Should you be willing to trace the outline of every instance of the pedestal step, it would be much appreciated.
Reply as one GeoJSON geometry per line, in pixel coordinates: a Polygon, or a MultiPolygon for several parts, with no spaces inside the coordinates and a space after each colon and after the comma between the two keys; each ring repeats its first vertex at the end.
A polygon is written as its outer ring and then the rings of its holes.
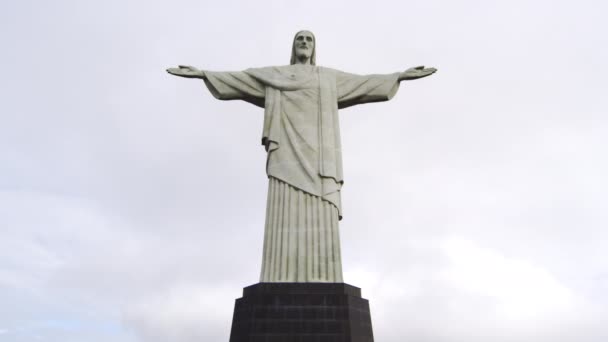
{"type": "Polygon", "coordinates": [[[359,288],[343,283],[258,283],[244,289],[242,298],[236,300],[231,333],[230,342],[374,342],[368,300],[361,298],[359,288]]]}

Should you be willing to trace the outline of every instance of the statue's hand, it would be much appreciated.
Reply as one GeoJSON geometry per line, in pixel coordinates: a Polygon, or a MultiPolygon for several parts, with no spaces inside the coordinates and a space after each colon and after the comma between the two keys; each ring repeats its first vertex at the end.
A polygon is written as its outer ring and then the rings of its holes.
{"type": "Polygon", "coordinates": [[[179,67],[177,68],[168,68],[166,71],[171,74],[177,76],[189,78],[204,78],[205,76],[204,72],[194,67],[190,66],[179,65],[179,67]]]}
{"type": "Polygon", "coordinates": [[[437,69],[433,68],[424,68],[424,66],[418,66],[416,67],[410,68],[400,74],[399,79],[400,81],[405,80],[412,80],[421,78],[426,77],[431,75],[437,71],[437,69]]]}

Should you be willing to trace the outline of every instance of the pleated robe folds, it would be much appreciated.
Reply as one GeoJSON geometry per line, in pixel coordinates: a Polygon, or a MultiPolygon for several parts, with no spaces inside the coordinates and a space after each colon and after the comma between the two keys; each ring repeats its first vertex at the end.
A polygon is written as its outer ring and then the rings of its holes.
{"type": "Polygon", "coordinates": [[[269,184],[262,269],[260,282],[343,282],[338,226],[338,222],[342,217],[340,191],[343,181],[338,109],[358,104],[389,100],[399,90],[398,73],[383,75],[354,75],[327,68],[307,65],[290,65],[286,66],[251,69],[239,72],[206,72],[206,86],[216,98],[223,100],[244,100],[265,109],[262,142],[268,152],[266,170],[269,180],[269,184]]]}

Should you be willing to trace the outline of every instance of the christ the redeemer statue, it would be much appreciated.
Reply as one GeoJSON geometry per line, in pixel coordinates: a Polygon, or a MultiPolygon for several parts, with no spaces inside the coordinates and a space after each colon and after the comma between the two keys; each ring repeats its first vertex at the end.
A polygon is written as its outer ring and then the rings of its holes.
{"type": "Polygon", "coordinates": [[[260,282],[343,282],[338,222],[342,217],[340,193],[343,182],[342,163],[338,109],[364,103],[386,101],[392,98],[399,88],[400,81],[417,79],[428,76],[437,71],[433,68],[415,67],[402,72],[383,75],[355,75],[332,69],[316,66],[315,53],[315,36],[309,31],[300,31],[295,35],[290,65],[249,69],[238,72],[215,72],[199,70],[189,66],[167,69],[169,73],[177,76],[202,79],[215,98],[222,100],[243,100],[265,109],[262,142],[267,152],[266,170],[269,180],[262,267],[260,282]]]}

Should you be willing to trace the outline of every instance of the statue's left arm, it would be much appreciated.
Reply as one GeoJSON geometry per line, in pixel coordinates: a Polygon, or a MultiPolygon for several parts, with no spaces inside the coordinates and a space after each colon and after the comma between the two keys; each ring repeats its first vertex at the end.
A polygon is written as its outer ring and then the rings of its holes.
{"type": "Polygon", "coordinates": [[[400,74],[399,77],[399,81],[410,80],[414,80],[426,77],[431,75],[435,73],[437,70],[436,68],[426,68],[423,66],[416,66],[418,67],[413,67],[408,69],[400,74]]]}
{"type": "Polygon", "coordinates": [[[339,108],[344,108],[355,105],[365,103],[387,101],[391,99],[397,92],[401,81],[412,80],[428,76],[436,72],[436,68],[426,68],[418,66],[399,73],[376,75],[357,75],[336,71],[336,82],[338,105],[339,108]]]}

